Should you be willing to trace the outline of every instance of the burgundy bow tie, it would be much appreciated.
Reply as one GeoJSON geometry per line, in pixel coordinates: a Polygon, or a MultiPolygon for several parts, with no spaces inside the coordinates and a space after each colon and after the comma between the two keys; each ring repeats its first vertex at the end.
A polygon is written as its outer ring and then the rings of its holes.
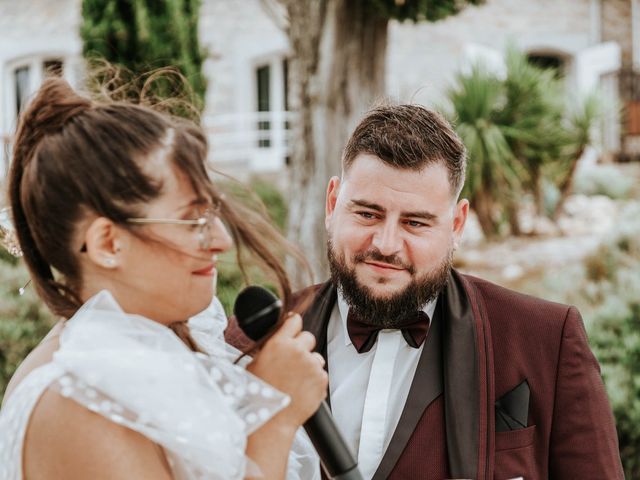
{"type": "MultiPolygon", "coordinates": [[[[347,330],[350,338],[358,353],[368,352],[376,342],[379,331],[385,329],[385,327],[372,325],[364,322],[350,309],[347,319],[347,330]]],[[[424,311],[420,311],[410,317],[398,327],[409,346],[415,348],[419,348],[426,338],[430,323],[429,317],[424,311]]]]}

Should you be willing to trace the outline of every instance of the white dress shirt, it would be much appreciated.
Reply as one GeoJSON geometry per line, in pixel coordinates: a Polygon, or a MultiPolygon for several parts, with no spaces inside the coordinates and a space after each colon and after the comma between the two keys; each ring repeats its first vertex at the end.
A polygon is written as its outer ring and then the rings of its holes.
{"type": "MultiPolygon", "coordinates": [[[[376,342],[369,352],[358,353],[350,339],[347,329],[348,306],[339,291],[338,298],[329,321],[327,335],[327,350],[331,407],[333,415],[348,444],[357,456],[360,469],[365,479],[370,479],[375,472],[389,444],[403,410],[424,343],[418,348],[413,348],[407,344],[399,329],[385,329],[380,331],[376,342]]],[[[432,319],[436,304],[435,300],[426,305],[422,310],[432,319]]]]}

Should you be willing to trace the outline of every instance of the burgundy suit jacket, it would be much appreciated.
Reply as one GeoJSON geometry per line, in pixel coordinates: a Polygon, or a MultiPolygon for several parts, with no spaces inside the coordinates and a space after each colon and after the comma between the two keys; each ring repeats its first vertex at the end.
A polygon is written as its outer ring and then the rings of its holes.
{"type": "MultiPolygon", "coordinates": [[[[600,374],[599,365],[590,350],[579,312],[573,307],[545,301],[511,291],[486,281],[453,271],[438,304],[399,423],[373,479],[435,479],[458,478],[482,480],[503,480],[520,477],[526,480],[559,479],[623,479],[614,421],[600,374]],[[525,380],[529,388],[527,427],[496,432],[496,401],[504,398],[525,380]]],[[[303,315],[304,327],[318,338],[316,350],[326,355],[327,325],[336,300],[336,289],[330,282],[300,292],[313,294],[313,300],[303,315]]]]}

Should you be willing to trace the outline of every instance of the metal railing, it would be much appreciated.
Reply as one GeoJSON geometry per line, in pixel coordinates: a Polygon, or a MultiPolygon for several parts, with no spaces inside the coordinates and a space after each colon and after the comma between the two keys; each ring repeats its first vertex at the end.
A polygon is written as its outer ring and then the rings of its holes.
{"type": "Polygon", "coordinates": [[[232,164],[254,171],[275,170],[283,168],[290,153],[291,136],[289,127],[295,119],[295,115],[291,112],[283,111],[251,112],[210,115],[204,118],[202,123],[210,144],[210,158],[213,163],[232,164]]]}
{"type": "MultiPolygon", "coordinates": [[[[254,112],[208,115],[202,119],[203,128],[208,138],[209,144],[209,159],[212,163],[228,168],[234,168],[244,169],[248,172],[257,171],[276,171],[285,167],[290,151],[290,141],[291,137],[289,127],[295,119],[295,115],[290,112],[282,111],[272,112],[254,112]]],[[[0,171],[0,176],[5,179],[9,165],[12,137],[8,134],[0,133],[2,148],[0,171]]]]}
{"type": "Polygon", "coordinates": [[[621,69],[616,73],[618,80],[620,100],[624,102],[633,101],[640,101],[640,71],[629,68],[621,69]]]}

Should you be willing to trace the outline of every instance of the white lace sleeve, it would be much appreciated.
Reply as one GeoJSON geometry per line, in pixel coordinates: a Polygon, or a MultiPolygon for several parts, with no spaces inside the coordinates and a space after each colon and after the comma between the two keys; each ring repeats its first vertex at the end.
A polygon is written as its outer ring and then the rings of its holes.
{"type": "Polygon", "coordinates": [[[289,403],[287,397],[225,358],[193,353],[166,327],[147,319],[122,312],[108,292],[102,292],[91,300],[67,323],[61,337],[61,346],[53,360],[67,372],[54,385],[63,396],[69,397],[111,420],[141,433],[163,447],[172,466],[176,479],[240,479],[249,473],[245,456],[246,436],[289,403]]]}
{"type": "MultiPolygon", "coordinates": [[[[216,297],[208,309],[189,320],[190,333],[199,347],[210,355],[216,357],[223,356],[233,363],[241,355],[240,351],[223,341],[223,335],[228,323],[223,307],[216,297]]],[[[289,456],[287,470],[287,480],[321,480],[319,457],[304,430],[300,428],[296,435],[289,456]]],[[[240,363],[243,367],[250,362],[251,357],[245,356],[240,363]]]]}

